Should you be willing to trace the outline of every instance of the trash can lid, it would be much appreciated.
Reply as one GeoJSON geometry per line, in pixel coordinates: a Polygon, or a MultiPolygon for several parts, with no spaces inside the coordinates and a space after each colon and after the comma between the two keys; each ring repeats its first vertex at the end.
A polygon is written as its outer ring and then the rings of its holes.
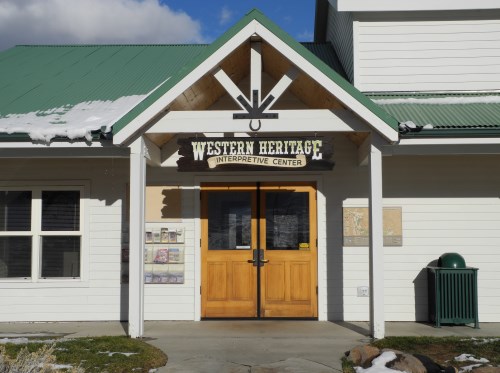
{"type": "Polygon", "coordinates": [[[446,253],[440,256],[439,260],[438,261],[438,267],[451,268],[466,268],[465,260],[464,259],[460,254],[452,252],[448,253],[446,253]]]}

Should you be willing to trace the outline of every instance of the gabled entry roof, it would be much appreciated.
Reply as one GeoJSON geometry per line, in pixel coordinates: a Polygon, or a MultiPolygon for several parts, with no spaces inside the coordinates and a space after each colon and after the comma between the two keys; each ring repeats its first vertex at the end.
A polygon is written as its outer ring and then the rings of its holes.
{"type": "Polygon", "coordinates": [[[221,60],[256,33],[307,74],[387,138],[397,140],[398,121],[343,79],[344,73],[330,44],[306,43],[301,45],[256,9],[244,17],[211,45],[112,45],[60,46],[19,46],[0,53],[0,140],[34,140],[49,141],[54,138],[78,139],[84,137],[88,140],[112,131],[115,136],[114,142],[120,144],[125,143],[149,121],[163,112],[173,100],[200,77],[215,68],[221,60]]]}
{"type": "Polygon", "coordinates": [[[398,141],[398,121],[383,110],[348,82],[338,73],[285,32],[255,8],[213,43],[206,48],[188,64],[179,70],[116,123],[114,127],[114,143],[125,143],[130,141],[140,130],[147,123],[168,110],[168,105],[191,85],[215,68],[226,57],[242,44],[256,35],[274,47],[300,69],[310,76],[349,108],[390,141],[398,141]]]}

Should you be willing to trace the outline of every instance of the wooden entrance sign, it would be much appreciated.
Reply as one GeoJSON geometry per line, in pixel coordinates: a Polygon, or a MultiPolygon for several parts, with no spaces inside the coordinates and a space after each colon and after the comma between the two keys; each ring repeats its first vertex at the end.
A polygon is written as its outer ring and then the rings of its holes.
{"type": "Polygon", "coordinates": [[[177,162],[179,171],[187,172],[192,171],[252,171],[279,170],[315,171],[320,170],[331,170],[335,164],[330,160],[334,150],[331,143],[328,139],[316,137],[290,137],[288,138],[184,138],[178,140],[180,158],[177,162]]]}

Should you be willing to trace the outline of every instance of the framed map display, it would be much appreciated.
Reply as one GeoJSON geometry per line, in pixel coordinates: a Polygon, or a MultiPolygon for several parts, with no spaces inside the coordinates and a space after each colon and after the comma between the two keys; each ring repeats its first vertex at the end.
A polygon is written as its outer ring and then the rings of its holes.
{"type": "MultiPolygon", "coordinates": [[[[343,245],[348,247],[365,246],[369,246],[369,211],[368,207],[343,207],[343,245]]],[[[401,207],[383,207],[383,222],[384,246],[402,246],[402,211],[401,207]]]]}

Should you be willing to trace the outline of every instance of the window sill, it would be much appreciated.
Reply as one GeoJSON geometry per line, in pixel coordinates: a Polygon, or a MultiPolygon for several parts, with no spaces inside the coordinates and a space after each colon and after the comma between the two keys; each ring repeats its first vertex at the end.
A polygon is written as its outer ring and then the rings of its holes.
{"type": "Polygon", "coordinates": [[[52,288],[86,288],[90,287],[89,282],[87,281],[83,281],[80,279],[40,279],[36,282],[34,282],[30,279],[11,279],[13,280],[6,279],[2,279],[0,282],[0,288],[5,289],[29,289],[52,288]]]}

